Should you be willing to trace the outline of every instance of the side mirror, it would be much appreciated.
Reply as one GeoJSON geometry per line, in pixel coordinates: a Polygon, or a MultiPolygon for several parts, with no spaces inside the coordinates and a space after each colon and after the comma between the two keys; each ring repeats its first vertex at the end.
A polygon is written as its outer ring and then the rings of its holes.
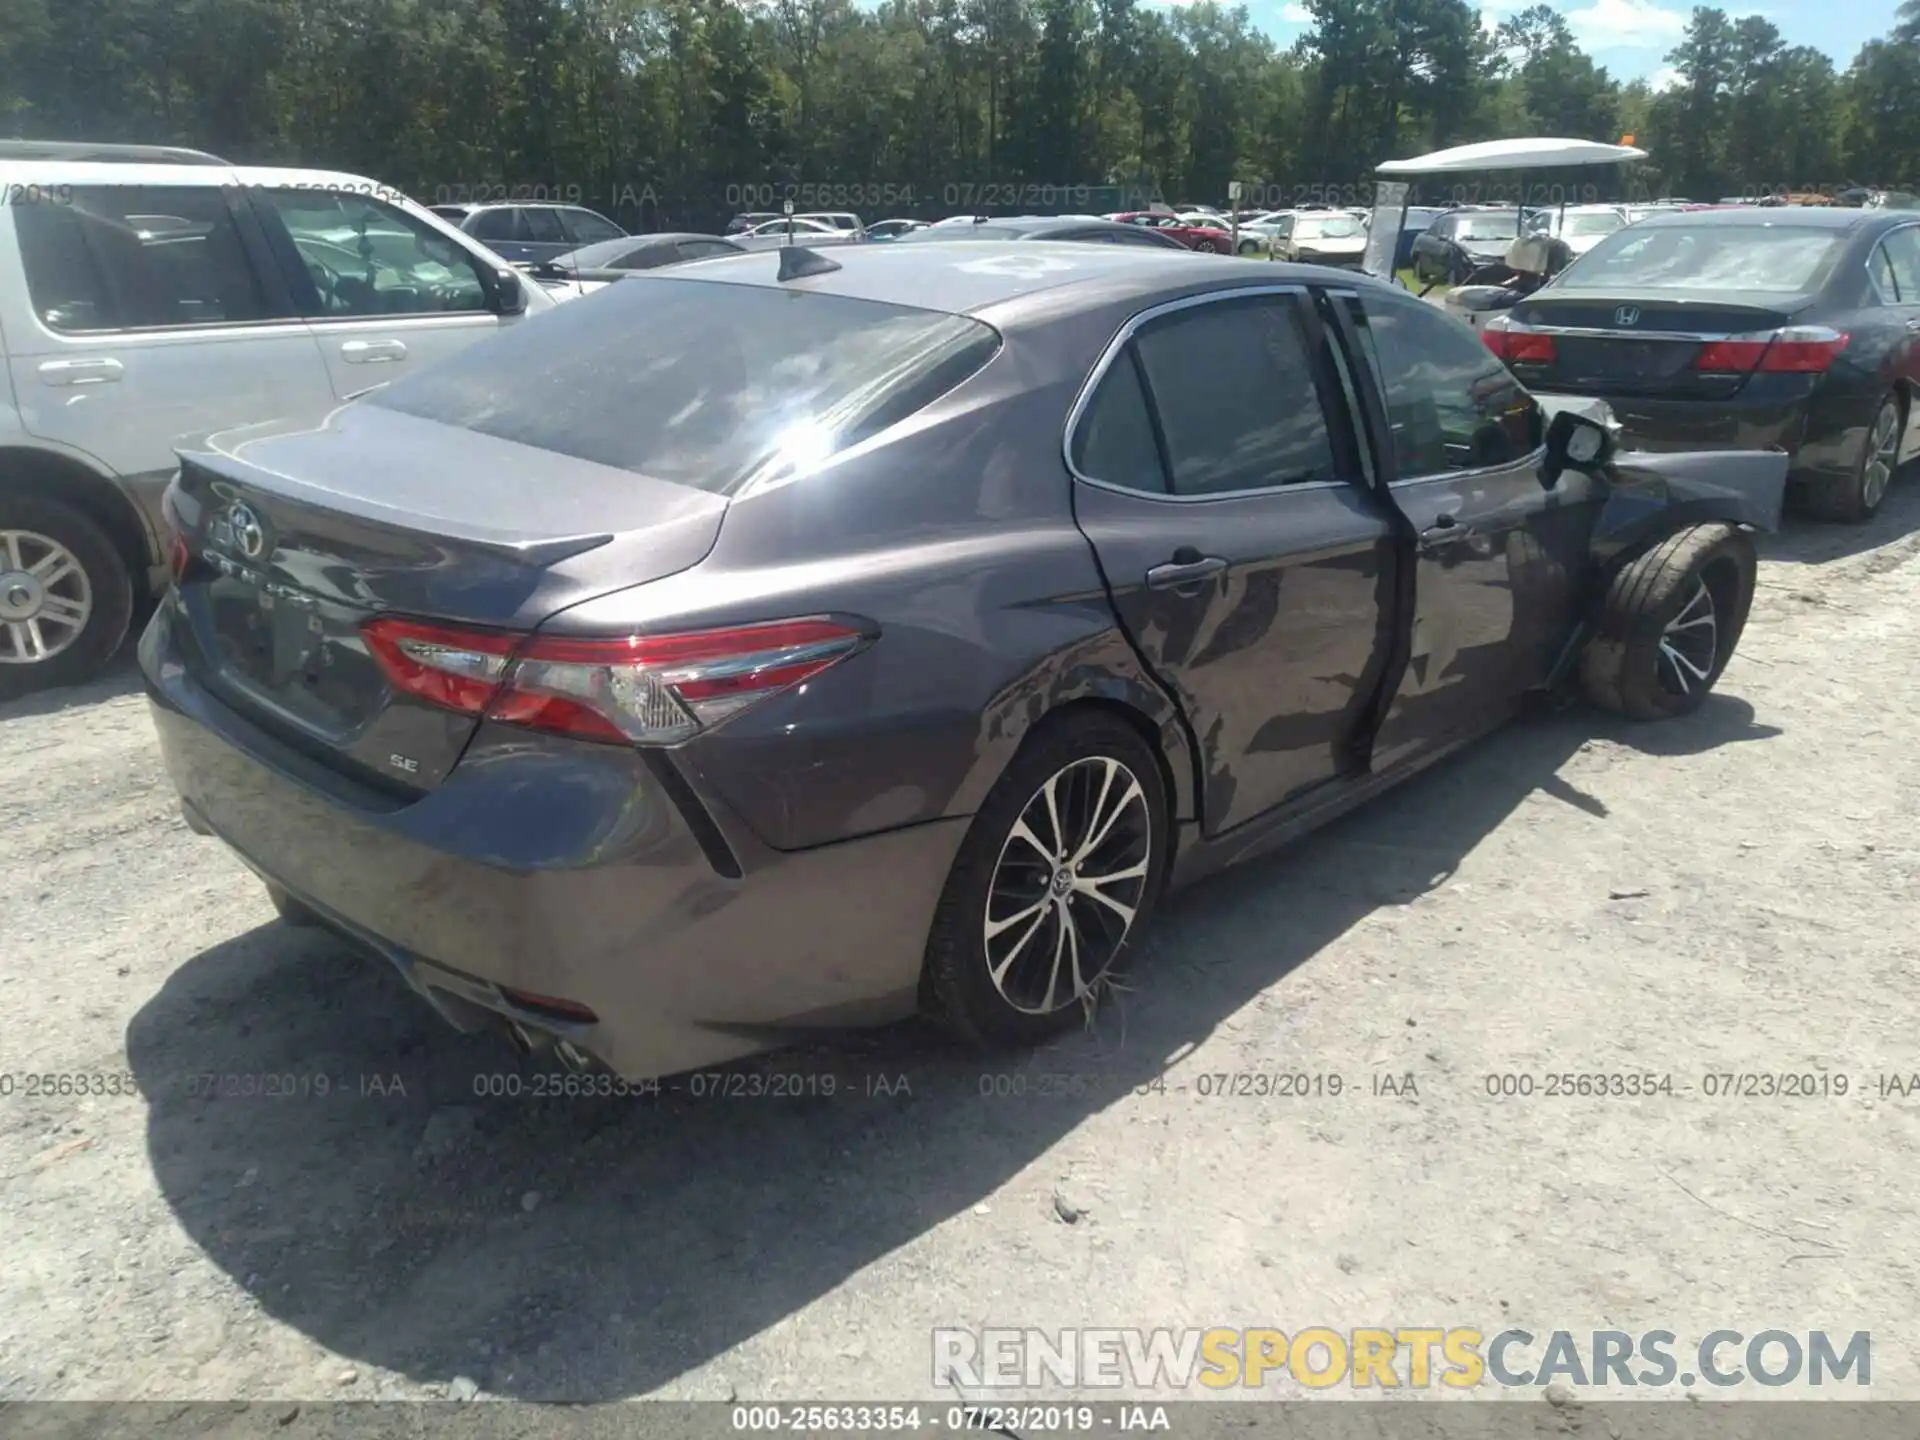
{"type": "Polygon", "coordinates": [[[494,301],[496,312],[504,316],[515,316],[525,313],[527,308],[527,298],[524,286],[518,271],[509,267],[502,267],[496,272],[494,301]]]}
{"type": "Polygon", "coordinates": [[[1607,426],[1593,419],[1563,410],[1554,416],[1547,429],[1545,440],[1546,459],[1541,472],[1542,488],[1552,489],[1567,468],[1590,474],[1603,470],[1611,460],[1616,446],[1614,436],[1607,426]]]}

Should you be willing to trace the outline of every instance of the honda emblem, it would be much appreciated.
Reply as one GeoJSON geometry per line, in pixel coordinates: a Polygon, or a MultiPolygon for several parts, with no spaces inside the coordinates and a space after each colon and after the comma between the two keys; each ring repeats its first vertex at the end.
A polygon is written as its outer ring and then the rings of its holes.
{"type": "Polygon", "coordinates": [[[1615,313],[1615,320],[1620,326],[1629,327],[1636,326],[1641,318],[1641,312],[1636,306],[1626,305],[1618,308],[1615,313]]]}

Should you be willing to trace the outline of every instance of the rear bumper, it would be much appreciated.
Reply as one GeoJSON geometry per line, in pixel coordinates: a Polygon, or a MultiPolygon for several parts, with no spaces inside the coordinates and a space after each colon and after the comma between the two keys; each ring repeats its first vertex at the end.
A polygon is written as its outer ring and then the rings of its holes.
{"type": "Polygon", "coordinates": [[[174,651],[170,596],[144,634],[139,652],[163,760],[192,825],[224,839],[255,872],[314,910],[329,926],[388,960],[453,1023],[468,1030],[501,1018],[572,1043],[633,1080],[714,1064],[839,1028],[887,1022],[914,1011],[928,926],[968,820],[951,819],[790,854],[768,850],[720,806],[701,798],[712,824],[698,832],[641,754],[621,747],[550,741],[521,732],[477,736],[466,761],[429,795],[402,805],[359,789],[225,705],[187,674],[174,651]],[[584,1004],[598,1022],[573,1024],[514,1004],[500,987],[584,1004]],[[739,878],[722,875],[710,858],[715,828],[738,861],[739,878]]]}
{"type": "Polygon", "coordinates": [[[1702,450],[1782,450],[1790,456],[1790,483],[1828,475],[1850,475],[1864,434],[1864,422],[1849,423],[1803,392],[1794,396],[1743,393],[1727,399],[1701,400],[1555,394],[1552,398],[1566,409],[1604,402],[1624,448],[1658,452],[1702,450]]]}

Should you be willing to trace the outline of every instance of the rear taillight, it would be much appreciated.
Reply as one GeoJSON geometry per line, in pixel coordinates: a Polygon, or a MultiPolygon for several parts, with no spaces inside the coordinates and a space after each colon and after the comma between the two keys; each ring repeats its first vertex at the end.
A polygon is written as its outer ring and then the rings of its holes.
{"type": "Polygon", "coordinates": [[[381,618],[370,622],[361,629],[364,641],[394,689],[445,709],[480,715],[504,678],[510,658],[524,637],[496,632],[473,631],[406,620],[381,618]]]}
{"type": "Polygon", "coordinates": [[[1483,342],[1493,354],[1507,364],[1552,364],[1556,357],[1556,349],[1553,337],[1515,322],[1506,316],[1495,316],[1481,332],[1483,342]]]}
{"type": "Polygon", "coordinates": [[[662,745],[681,742],[782,691],[793,689],[866,646],[873,632],[817,617],[675,634],[615,638],[521,637],[388,619],[374,620],[363,629],[369,648],[396,689],[440,706],[506,723],[604,741],[662,745]]]}
{"type": "Polygon", "coordinates": [[[1694,361],[1695,370],[1725,374],[1776,373],[1824,373],[1848,344],[1851,336],[1825,326],[1794,326],[1774,331],[1737,335],[1703,344],[1694,361]]]}
{"type": "Polygon", "coordinates": [[[176,530],[172,535],[169,553],[169,569],[173,582],[177,585],[185,579],[191,564],[191,551],[183,535],[176,530]]]}

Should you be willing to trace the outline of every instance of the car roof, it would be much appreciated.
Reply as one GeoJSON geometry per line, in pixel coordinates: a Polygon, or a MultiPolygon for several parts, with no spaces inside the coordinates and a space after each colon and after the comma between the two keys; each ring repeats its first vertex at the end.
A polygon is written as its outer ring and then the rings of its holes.
{"type": "MultiPolygon", "coordinates": [[[[569,262],[579,265],[582,257],[623,257],[654,249],[668,249],[689,241],[715,242],[726,246],[729,251],[745,253],[741,247],[725,237],[701,232],[655,232],[646,234],[617,237],[588,244],[554,258],[556,263],[569,262]]],[[[599,268],[589,262],[584,268],[599,268]]]]}
{"type": "Polygon", "coordinates": [[[1372,277],[1342,273],[1334,277],[1323,267],[1264,262],[1147,246],[1101,246],[1069,241],[928,241],[913,245],[855,245],[821,252],[837,264],[834,270],[781,283],[779,249],[703,262],[697,276],[671,270],[657,279],[740,284],[835,295],[907,307],[971,315],[995,309],[998,319],[1019,319],[1029,309],[1056,317],[1079,290],[1089,311],[1125,299],[1150,304],[1158,297],[1222,288],[1328,282],[1333,277],[1343,287],[1394,289],[1372,277]],[[1044,295],[1030,307],[1021,302],[1044,295]]]}
{"type": "Polygon", "coordinates": [[[1046,216],[1028,216],[988,217],[974,221],[981,227],[1016,230],[1027,238],[1058,231],[1118,231],[1131,234],[1138,231],[1139,227],[1108,220],[1102,217],[1046,216]]]}

